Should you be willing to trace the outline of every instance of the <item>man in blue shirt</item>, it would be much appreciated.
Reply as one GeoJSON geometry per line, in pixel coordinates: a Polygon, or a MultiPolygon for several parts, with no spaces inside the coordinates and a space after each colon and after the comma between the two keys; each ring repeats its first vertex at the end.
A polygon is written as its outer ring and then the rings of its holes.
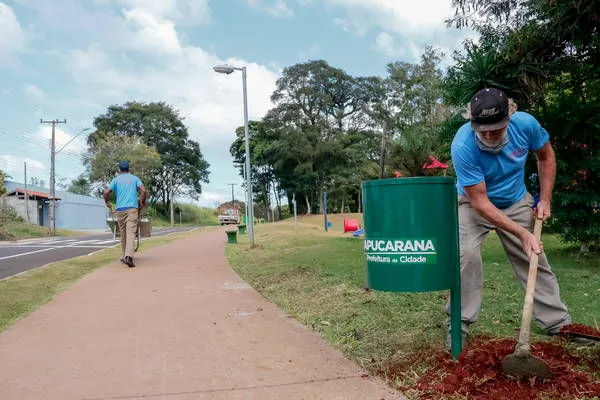
{"type": "Polygon", "coordinates": [[[137,229],[139,213],[138,206],[145,207],[146,191],[140,179],[136,176],[129,173],[129,165],[128,161],[120,161],[118,164],[120,172],[118,176],[113,179],[105,190],[103,196],[107,207],[112,211],[112,206],[109,202],[108,196],[112,190],[116,195],[116,212],[117,222],[121,238],[122,256],[121,261],[131,267],[135,267],[133,258],[135,237],[137,229]],[[138,191],[140,194],[140,200],[138,204],[138,191]]]}
{"type": "MultiPolygon", "coordinates": [[[[558,282],[543,252],[543,246],[532,233],[532,217],[533,197],[527,192],[524,177],[525,162],[530,151],[536,154],[540,184],[540,197],[534,212],[536,218],[545,220],[551,216],[551,200],[556,171],[556,160],[548,133],[533,116],[524,112],[516,112],[516,106],[509,106],[509,100],[501,90],[489,88],[477,92],[470,101],[470,121],[459,129],[452,143],[451,154],[457,177],[457,187],[459,195],[459,222],[462,299],[462,325],[463,341],[467,339],[469,325],[478,319],[482,299],[483,283],[483,272],[480,248],[489,230],[496,230],[522,288],[526,286],[530,256],[532,252],[540,254],[536,289],[534,295],[534,316],[539,325],[549,334],[557,334],[562,326],[571,323],[571,317],[560,298],[558,282]]],[[[449,303],[446,308],[448,315],[450,311],[449,303]]]]}

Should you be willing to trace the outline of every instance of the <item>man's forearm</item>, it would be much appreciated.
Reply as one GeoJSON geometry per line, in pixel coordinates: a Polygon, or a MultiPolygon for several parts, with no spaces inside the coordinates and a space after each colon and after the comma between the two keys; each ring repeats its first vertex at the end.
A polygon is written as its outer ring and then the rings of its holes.
{"type": "Polygon", "coordinates": [[[552,197],[552,193],[555,181],[556,173],[556,161],[554,152],[551,148],[547,155],[544,159],[538,159],[537,163],[538,169],[539,178],[540,186],[540,200],[544,200],[550,202],[552,197]]]}
{"type": "Polygon", "coordinates": [[[489,201],[489,199],[485,199],[478,203],[472,203],[473,208],[483,217],[499,229],[512,233],[517,236],[521,235],[525,229],[510,219],[489,201]]]}

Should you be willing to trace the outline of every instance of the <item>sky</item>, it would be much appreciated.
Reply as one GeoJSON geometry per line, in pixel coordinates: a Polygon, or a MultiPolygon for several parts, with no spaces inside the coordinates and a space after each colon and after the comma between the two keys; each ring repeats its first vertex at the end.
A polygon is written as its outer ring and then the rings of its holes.
{"type": "Polygon", "coordinates": [[[437,47],[449,55],[472,33],[446,27],[444,20],[452,15],[451,0],[53,0],[0,0],[0,169],[9,173],[15,181],[23,182],[25,161],[28,175],[49,183],[51,126],[39,120],[67,119],[67,123],[56,125],[57,150],[67,144],[56,156],[57,182],[69,182],[85,171],[80,159],[86,148],[85,139],[93,127],[93,120],[111,105],[132,101],[169,103],[180,112],[192,139],[198,141],[204,157],[210,164],[210,177],[197,204],[212,207],[231,198],[231,184],[235,184],[235,199],[243,197],[242,179],[233,164],[229,149],[236,127],[243,125],[242,77],[239,72],[228,75],[214,73],[213,66],[225,63],[247,68],[249,119],[261,119],[272,106],[270,96],[283,69],[296,63],[320,59],[355,76],[384,76],[387,63],[396,61],[417,62],[426,45],[437,47]]]}

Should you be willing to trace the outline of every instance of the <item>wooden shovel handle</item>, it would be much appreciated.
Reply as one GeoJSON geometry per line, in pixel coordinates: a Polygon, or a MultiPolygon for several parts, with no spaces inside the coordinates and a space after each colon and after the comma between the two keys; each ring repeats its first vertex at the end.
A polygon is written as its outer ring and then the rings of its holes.
{"type": "MultiPolygon", "coordinates": [[[[530,349],[530,331],[533,307],[534,295],[537,277],[539,255],[533,252],[530,259],[529,270],[522,317],[521,326],[517,348],[517,350],[525,351],[529,353],[530,349]]],[[[537,241],[540,241],[543,220],[535,218],[534,229],[534,235],[537,241]]]]}

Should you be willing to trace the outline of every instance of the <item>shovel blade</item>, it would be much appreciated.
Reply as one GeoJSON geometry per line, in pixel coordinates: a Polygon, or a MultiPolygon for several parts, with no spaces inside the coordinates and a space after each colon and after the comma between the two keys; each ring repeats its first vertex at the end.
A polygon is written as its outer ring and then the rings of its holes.
{"type": "Polygon", "coordinates": [[[530,377],[535,376],[544,379],[548,379],[552,377],[552,375],[548,366],[543,360],[530,354],[520,355],[512,353],[504,358],[501,363],[503,372],[508,375],[515,376],[530,377]]]}

